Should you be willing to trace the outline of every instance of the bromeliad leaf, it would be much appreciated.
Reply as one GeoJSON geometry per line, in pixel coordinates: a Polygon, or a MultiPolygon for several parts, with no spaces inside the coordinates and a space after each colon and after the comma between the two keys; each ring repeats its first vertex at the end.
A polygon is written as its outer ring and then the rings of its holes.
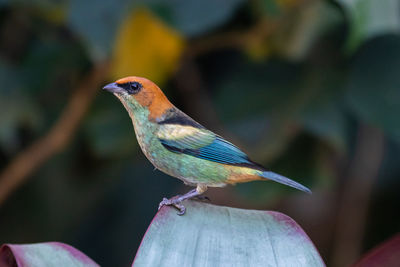
{"type": "Polygon", "coordinates": [[[304,266],[310,267],[319,266],[326,266],[311,241],[298,224],[286,215],[277,212],[267,211],[245,210],[211,205],[198,202],[188,201],[185,205],[189,207],[186,216],[177,216],[175,210],[170,207],[163,207],[153,220],[147,231],[136,255],[133,266],[189,266],[194,264],[198,266],[304,266]]]}
{"type": "Polygon", "coordinates": [[[63,266],[86,267],[98,267],[99,265],[80,251],[68,245],[57,242],[49,242],[47,243],[26,244],[20,245],[10,244],[6,244],[0,247],[0,266],[9,267],[30,267],[53,266],[63,266]]]}

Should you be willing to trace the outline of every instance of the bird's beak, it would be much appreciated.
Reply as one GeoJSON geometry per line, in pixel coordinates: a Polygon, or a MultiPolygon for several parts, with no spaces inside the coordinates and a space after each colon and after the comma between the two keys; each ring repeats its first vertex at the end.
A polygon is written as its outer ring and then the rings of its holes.
{"type": "Polygon", "coordinates": [[[113,93],[120,93],[124,90],[121,88],[114,82],[114,83],[107,84],[107,85],[103,87],[103,89],[113,93]]]}

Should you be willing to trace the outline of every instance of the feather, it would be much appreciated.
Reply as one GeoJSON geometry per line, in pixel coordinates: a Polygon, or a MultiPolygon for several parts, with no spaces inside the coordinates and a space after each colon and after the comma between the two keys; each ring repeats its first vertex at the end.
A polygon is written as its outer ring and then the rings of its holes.
{"type": "Polygon", "coordinates": [[[250,160],[246,154],[237,147],[214,133],[204,128],[198,128],[186,125],[170,124],[161,124],[157,133],[158,138],[164,147],[169,150],[176,153],[181,153],[193,156],[198,158],[229,165],[236,165],[254,168],[264,170],[266,169],[250,160]]]}
{"type": "Polygon", "coordinates": [[[269,171],[265,171],[260,175],[263,177],[276,182],[292,187],[305,192],[311,194],[311,190],[308,188],[288,178],[273,172],[269,171]]]}

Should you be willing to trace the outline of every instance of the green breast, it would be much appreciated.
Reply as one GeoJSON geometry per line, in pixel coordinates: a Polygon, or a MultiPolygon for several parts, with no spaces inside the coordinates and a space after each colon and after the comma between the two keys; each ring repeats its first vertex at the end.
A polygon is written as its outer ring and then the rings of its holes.
{"type": "Polygon", "coordinates": [[[159,126],[157,123],[148,121],[148,110],[136,110],[132,119],[138,142],[145,155],[152,163],[156,168],[170,175],[178,178],[189,184],[203,183],[209,186],[223,186],[230,172],[221,164],[201,159],[188,155],[169,151],[160,142],[155,134],[157,131],[159,126]]]}

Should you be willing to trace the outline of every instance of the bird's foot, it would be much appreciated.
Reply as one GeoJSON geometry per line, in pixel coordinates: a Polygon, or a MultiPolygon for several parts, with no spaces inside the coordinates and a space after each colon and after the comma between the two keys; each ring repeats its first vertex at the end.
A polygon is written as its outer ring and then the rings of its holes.
{"type": "MultiPolygon", "coordinates": [[[[197,188],[192,190],[185,194],[181,196],[180,195],[173,197],[169,199],[165,198],[160,202],[159,207],[159,211],[163,206],[167,205],[168,206],[173,206],[177,209],[179,210],[178,215],[184,215],[186,211],[186,209],[181,203],[185,200],[190,199],[195,197],[199,197],[199,195],[205,192],[207,188],[206,186],[202,185],[198,185],[197,188]]],[[[198,199],[206,199],[210,200],[206,197],[201,197],[198,199]]]]}
{"type": "Polygon", "coordinates": [[[170,199],[164,198],[163,199],[159,204],[158,210],[159,210],[164,206],[174,206],[178,211],[179,209],[178,215],[184,215],[186,211],[186,208],[181,203],[180,196],[177,196],[170,199]]]}

